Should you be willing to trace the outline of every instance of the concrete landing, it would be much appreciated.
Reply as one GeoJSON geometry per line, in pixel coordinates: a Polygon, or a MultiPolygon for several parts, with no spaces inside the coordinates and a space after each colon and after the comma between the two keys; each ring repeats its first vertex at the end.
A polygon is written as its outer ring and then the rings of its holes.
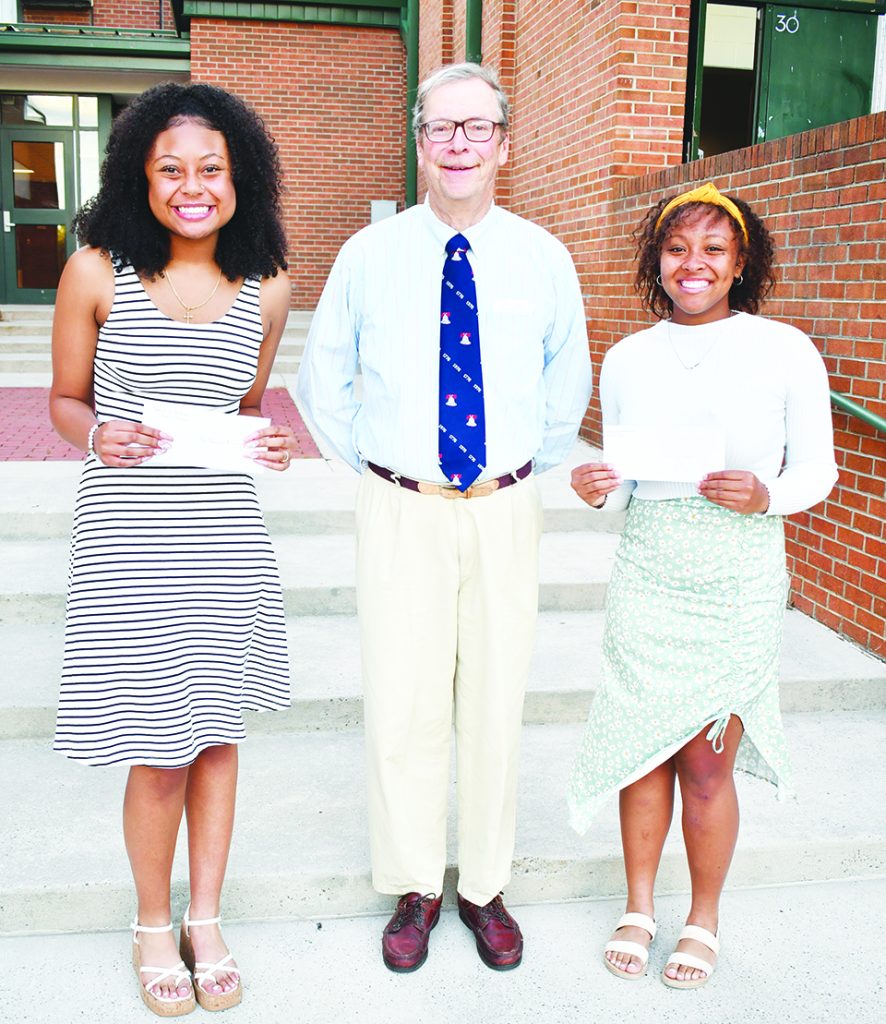
{"type": "MultiPolygon", "coordinates": [[[[445,909],[431,938],[428,962],[417,972],[401,976],[385,970],[380,957],[380,934],[387,916],[230,924],[224,932],[244,973],[244,1002],[222,1018],[237,1024],[352,1024],[458,1024],[483,1020],[507,1024],[805,1024],[879,1024],[886,995],[886,969],[879,928],[872,927],[871,910],[886,907],[886,879],[725,891],[722,902],[722,955],[710,982],[701,990],[677,991],[665,987],[658,978],[680,929],[687,904],[685,895],[659,898],[656,909],[660,932],[652,949],[648,974],[639,982],[627,983],[611,976],[601,963],[602,949],[624,907],[620,900],[546,904],[516,908],[525,939],[524,962],[508,973],[491,972],[478,960],[471,936],[452,909],[445,909]]],[[[155,1019],[142,1005],[129,959],[129,933],[121,932],[0,939],[4,1018],[22,1024],[142,1024],[155,1019]]],[[[208,1020],[199,1008],[188,1020],[208,1020]]]]}

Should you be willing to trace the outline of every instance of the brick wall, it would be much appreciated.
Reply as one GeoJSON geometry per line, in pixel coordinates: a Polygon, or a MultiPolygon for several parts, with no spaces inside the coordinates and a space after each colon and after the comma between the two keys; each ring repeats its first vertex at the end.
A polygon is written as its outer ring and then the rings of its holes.
{"type": "Polygon", "coordinates": [[[191,25],[191,79],[214,83],[237,93],[258,111],[279,144],[287,191],[284,199],[295,307],[305,309],[315,306],[329,269],[343,241],[370,220],[370,199],[396,200],[402,207],[405,191],[405,50],[397,30],[193,18],[191,25]]]}
{"type": "Polygon", "coordinates": [[[428,0],[421,4],[420,17],[419,66],[419,80],[423,78],[440,65],[453,62],[453,0],[428,0]]]}
{"type": "MultiPolygon", "coordinates": [[[[762,312],[768,316],[790,322],[811,336],[823,355],[833,387],[886,418],[886,224],[882,215],[886,195],[886,113],[881,113],[621,182],[603,207],[606,228],[589,242],[604,258],[593,274],[592,295],[601,295],[589,305],[592,356],[597,369],[607,348],[619,338],[651,323],[632,291],[633,253],[629,235],[653,202],[707,180],[746,199],[765,222],[776,243],[779,284],[762,312]]],[[[884,542],[886,459],[886,437],[847,413],[833,412],[840,481],[826,502],[786,520],[793,605],[882,656],[886,631],[886,546],[884,542]]],[[[584,433],[592,442],[599,443],[599,408],[594,401],[584,433]]]]}
{"type": "Polygon", "coordinates": [[[175,25],[169,0],[95,0],[92,10],[48,10],[36,8],[28,8],[25,0],[22,20],[30,23],[53,24],[92,24],[96,26],[149,29],[174,29],[175,25]]]}
{"type": "Polygon", "coordinates": [[[454,0],[450,5],[452,10],[452,27],[451,31],[452,37],[453,54],[452,61],[457,62],[465,61],[466,41],[466,12],[467,0],[454,0]]]}
{"type": "Polygon", "coordinates": [[[88,9],[78,9],[64,10],[29,8],[25,5],[21,12],[22,23],[28,23],[52,25],[88,25],[93,24],[92,11],[88,9]]]}
{"type": "MultiPolygon", "coordinates": [[[[517,0],[486,0],[483,11],[482,44],[483,63],[493,66],[496,70],[503,88],[511,102],[511,142],[515,142],[519,128],[515,123],[517,112],[513,102],[514,98],[516,74],[517,0]]],[[[512,209],[511,182],[514,163],[510,157],[509,161],[498,175],[496,201],[512,209]]]]}

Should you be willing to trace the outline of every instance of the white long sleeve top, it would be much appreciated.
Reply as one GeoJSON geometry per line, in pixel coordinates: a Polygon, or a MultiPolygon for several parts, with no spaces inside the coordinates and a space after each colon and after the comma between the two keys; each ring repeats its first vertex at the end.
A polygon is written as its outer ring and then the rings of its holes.
{"type": "MultiPolygon", "coordinates": [[[[828,380],[823,361],[809,337],[788,324],[738,312],[729,318],[704,325],[688,326],[662,321],[619,342],[606,353],[599,378],[603,423],[643,427],[719,427],[726,435],[726,468],[753,471],[770,493],[769,515],[785,515],[804,510],[826,498],[837,479],[828,380]]],[[[660,500],[697,494],[696,484],[665,481],[625,481],[604,503],[608,511],[626,508],[632,494],[641,499],[660,500]]]]}
{"type": "MultiPolygon", "coordinates": [[[[441,310],[441,283],[446,241],[458,232],[438,219],[426,203],[360,230],[344,244],[335,262],[314,316],[299,376],[298,393],[304,408],[330,446],[359,472],[368,460],[415,479],[444,482],[438,459],[439,338],[441,310]],[[354,385],[359,361],[362,371],[362,397],[358,400],[354,385]]],[[[462,232],[472,245],[468,255],[476,281],[486,417],[487,465],[481,480],[505,474],[534,459],[536,473],[562,461],[571,449],[591,393],[591,371],[582,298],[573,262],[564,246],[541,227],[494,206],[480,222],[462,232]]]]}

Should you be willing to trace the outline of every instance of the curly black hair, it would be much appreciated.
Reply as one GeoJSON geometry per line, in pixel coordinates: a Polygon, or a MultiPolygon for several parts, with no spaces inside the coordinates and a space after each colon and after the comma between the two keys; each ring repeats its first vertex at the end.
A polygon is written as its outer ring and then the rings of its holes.
{"type": "Polygon", "coordinates": [[[153,279],[170,260],[170,233],[156,221],[149,207],[145,162],[158,135],[172,125],[189,118],[224,135],[230,156],[236,197],[236,213],[220,230],[215,258],[228,280],[251,276],[275,276],[278,268],[286,269],[286,242],[280,205],[282,174],[276,145],[258,115],[239,98],[215,86],[199,83],[186,85],[170,82],[152,87],[133,100],[113,124],[101,173],[99,193],[77,212],[72,226],[82,242],[111,253],[131,264],[137,272],[153,279]]]}
{"type": "MultiPolygon", "coordinates": [[[[663,219],[661,225],[656,225],[662,210],[675,196],[667,196],[651,208],[635,232],[637,269],[634,284],[644,308],[661,319],[669,318],[673,311],[673,303],[659,282],[661,248],[670,231],[700,208],[711,208],[712,203],[688,202],[673,209],[663,219]]],[[[731,195],[727,197],[741,210],[749,236],[746,242],[738,221],[726,210],[719,206],[715,208],[729,219],[739,244],[739,253],[746,258],[740,281],[736,280],[729,292],[729,308],[755,314],[776,283],[773,266],[775,260],[774,247],[771,237],[760,219],[743,200],[731,195]]]]}

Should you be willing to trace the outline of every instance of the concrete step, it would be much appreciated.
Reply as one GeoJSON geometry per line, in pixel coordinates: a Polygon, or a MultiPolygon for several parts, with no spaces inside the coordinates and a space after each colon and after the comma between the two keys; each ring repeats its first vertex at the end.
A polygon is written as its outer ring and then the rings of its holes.
{"type": "MultiPolygon", "coordinates": [[[[363,716],[358,628],[354,616],[305,616],[288,620],[294,703],[287,711],[253,717],[251,731],[258,733],[352,729],[362,727],[363,716]]],[[[785,712],[812,712],[886,709],[886,665],[796,610],[787,611],[781,665],[781,705],[785,712]]],[[[540,613],[534,655],[524,712],[526,724],[583,722],[600,678],[603,611],[540,613]]],[[[0,682],[0,739],[52,737],[63,647],[62,624],[42,625],[26,624],[0,625],[0,648],[3,652],[4,672],[0,682]]]]}
{"type": "Polygon", "coordinates": [[[39,372],[33,371],[27,373],[15,371],[0,373],[0,388],[50,388],[52,381],[51,369],[48,365],[45,370],[39,372]]]}
{"type": "MultiPolygon", "coordinates": [[[[257,486],[268,529],[275,535],[349,533],[354,531],[354,506],[359,476],[348,466],[337,460],[305,459],[294,461],[286,474],[267,473],[257,478],[257,486]]],[[[0,541],[61,538],[69,538],[77,485],[83,467],[80,462],[0,462],[0,541]]],[[[591,510],[576,497],[568,484],[571,467],[592,457],[594,451],[584,444],[577,444],[568,463],[537,477],[545,509],[546,532],[587,531],[619,533],[624,521],[624,514],[591,510]]]]}
{"type": "Polygon", "coordinates": [[[51,349],[51,342],[49,334],[5,335],[0,330],[0,353],[7,355],[35,352],[44,353],[49,353],[51,349]]]}
{"type": "Polygon", "coordinates": [[[300,371],[301,356],[290,357],[278,354],[274,364],[274,372],[280,374],[295,375],[300,371]]]}
{"type": "Polygon", "coordinates": [[[33,320],[44,321],[53,319],[54,305],[22,304],[5,304],[0,306],[0,323],[33,320]]]}
{"type": "Polygon", "coordinates": [[[53,319],[49,318],[34,318],[9,320],[5,319],[0,320],[0,338],[5,339],[20,337],[50,337],[53,319]]]}
{"type": "MultiPolygon", "coordinates": [[[[871,994],[882,986],[870,968],[882,962],[881,935],[870,923],[871,907],[885,905],[886,879],[859,880],[738,890],[727,886],[720,906],[726,937],[716,971],[705,988],[687,994],[665,989],[658,979],[684,921],[686,896],[662,896],[655,902],[659,931],[645,980],[628,987],[605,972],[601,951],[624,907],[621,899],[521,906],[516,913],[525,937],[525,955],[519,970],[494,975],[478,959],[472,938],[448,902],[431,938],[429,959],[418,973],[405,976],[386,971],[380,958],[380,934],[389,914],[356,918],[226,923],[225,935],[243,972],[244,999],[235,1012],[237,1024],[283,1024],[294,1019],[324,1024],[332,1022],[446,1024],[486,1020],[493,1000],[496,1019],[504,1024],[586,1024],[590,1020],[644,1024],[844,1024],[879,1024],[883,1005],[871,994]],[[854,955],[841,958],[838,985],[833,976],[834,945],[851,937],[854,955]],[[827,922],[829,927],[809,927],[809,922],[827,922]]],[[[59,935],[26,935],[4,938],[4,1002],[9,1020],[29,1024],[62,1024],[83,1020],[95,1024],[144,1024],[149,1017],[139,998],[130,962],[128,918],[117,921],[115,932],[59,935]],[[54,984],[44,984],[49,963],[54,984]],[[99,999],[94,979],[101,979],[99,999]]]]}
{"type": "MultiPolygon", "coordinates": [[[[287,616],[353,614],[356,608],[354,576],[354,539],[347,535],[284,535],[275,537],[274,544],[280,568],[287,616]]],[[[544,610],[594,610],[602,607],[618,537],[614,534],[575,532],[544,534],[541,544],[540,583],[540,607],[544,610]]],[[[63,540],[12,541],[4,543],[3,557],[7,571],[0,583],[0,624],[48,623],[61,621],[64,612],[69,544],[63,540]]]]}
{"type": "MultiPolygon", "coordinates": [[[[369,878],[362,732],[361,731],[255,735],[242,745],[237,827],[224,890],[227,919],[343,915],[389,911],[391,900],[372,891],[369,878]]],[[[45,741],[9,740],[0,745],[0,777],[19,782],[7,788],[4,843],[0,849],[0,932],[87,931],[118,928],[132,911],[132,885],[120,827],[119,807],[126,776],[125,767],[98,770],[72,763],[52,752],[45,741]]],[[[787,715],[786,728],[795,766],[799,801],[778,804],[768,786],[739,779],[743,830],[729,878],[732,887],[875,877],[886,873],[886,815],[882,798],[886,777],[882,748],[886,711],[787,715]]],[[[573,834],[567,823],[564,790],[583,725],[528,725],[523,729],[516,852],[508,898],[515,903],[610,897],[622,893],[624,885],[615,797],[584,838],[573,834]]],[[[689,883],[676,825],[665,847],[657,890],[661,893],[686,892],[689,883]]],[[[181,841],[173,873],[176,907],[184,906],[186,847],[181,841]]],[[[454,799],[450,801],[450,865],[455,861],[454,799]]],[[[451,899],[454,869],[449,868],[446,889],[451,899]]]]}
{"type": "Polygon", "coordinates": [[[37,373],[51,376],[52,365],[50,352],[40,352],[30,351],[14,354],[0,351],[0,374],[30,374],[37,373]]]}

